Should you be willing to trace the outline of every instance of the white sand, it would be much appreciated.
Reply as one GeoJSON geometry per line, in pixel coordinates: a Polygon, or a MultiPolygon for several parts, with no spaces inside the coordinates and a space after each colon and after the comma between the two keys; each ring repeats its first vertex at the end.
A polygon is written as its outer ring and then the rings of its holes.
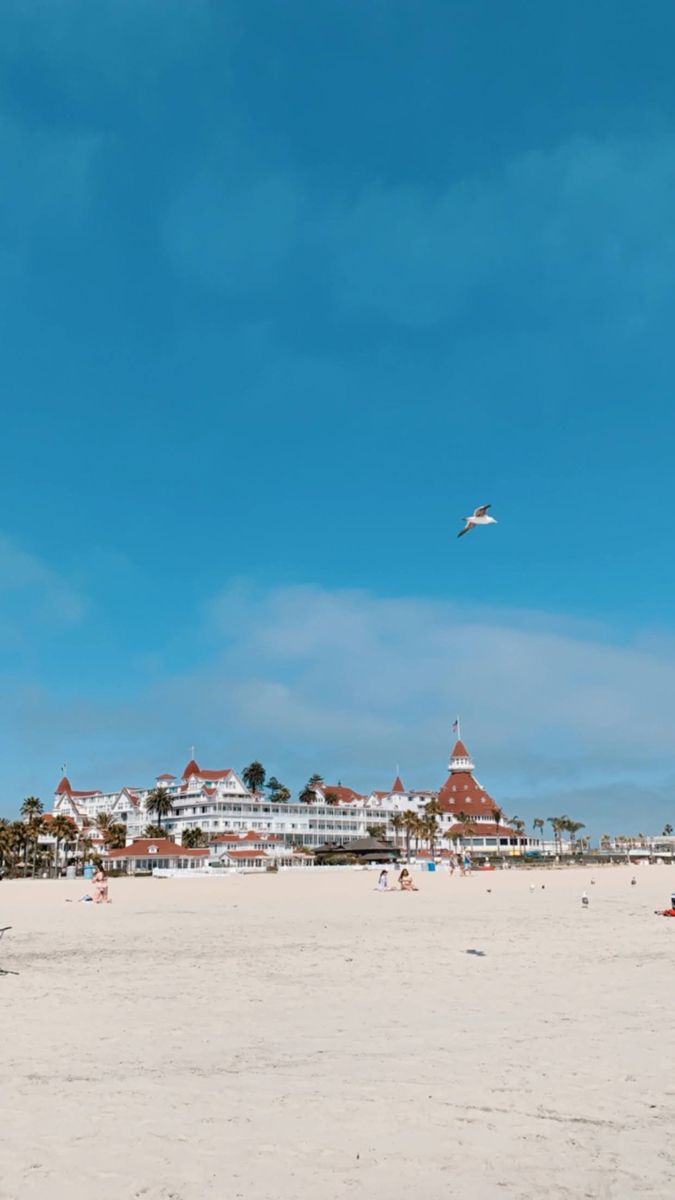
{"type": "Polygon", "coordinates": [[[654,867],[609,869],[587,870],[479,875],[471,879],[421,875],[419,895],[377,895],[374,875],[359,872],[195,880],[114,880],[109,908],[63,901],[82,895],[83,883],[7,882],[0,884],[0,924],[14,926],[0,946],[0,964],[21,974],[2,977],[2,1163],[0,1195],[3,1199],[190,1200],[278,1200],[516,1198],[619,1200],[675,1196],[675,1092],[673,1023],[675,923],[652,914],[669,903],[675,871],[654,867]],[[588,912],[579,903],[585,885],[592,901],[588,912]]]}

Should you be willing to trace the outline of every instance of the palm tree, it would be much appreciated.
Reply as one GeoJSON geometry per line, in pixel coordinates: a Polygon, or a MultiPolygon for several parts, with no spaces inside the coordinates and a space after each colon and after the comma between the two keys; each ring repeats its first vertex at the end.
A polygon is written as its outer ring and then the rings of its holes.
{"type": "Polygon", "coordinates": [[[417,813],[413,827],[413,834],[415,841],[415,853],[418,854],[421,842],[422,844],[427,837],[427,826],[426,819],[418,814],[417,813]]]}
{"type": "Polygon", "coordinates": [[[86,862],[92,861],[95,849],[95,844],[90,837],[85,836],[79,839],[79,850],[83,867],[86,862]]]}
{"type": "Polygon", "coordinates": [[[402,825],[405,835],[406,858],[409,863],[411,855],[410,853],[411,841],[418,819],[417,815],[414,810],[408,809],[403,812],[402,817],[402,825]]]}
{"type": "Polygon", "coordinates": [[[54,875],[58,878],[59,866],[59,852],[62,842],[65,846],[77,837],[77,827],[75,823],[71,818],[64,815],[57,815],[50,824],[50,833],[55,838],[54,861],[54,875]]]}
{"type": "Polygon", "coordinates": [[[503,818],[502,811],[497,807],[492,809],[491,815],[497,831],[497,854],[501,854],[500,833],[500,828],[503,818]]]}
{"type": "Polygon", "coordinates": [[[435,816],[429,816],[427,819],[427,832],[429,839],[430,857],[435,860],[436,842],[441,831],[441,827],[435,816]]]}
{"type": "Polygon", "coordinates": [[[459,812],[456,819],[461,828],[459,837],[460,845],[464,842],[477,835],[478,831],[471,817],[463,812],[459,812]]]}
{"type": "Polygon", "coordinates": [[[382,839],[386,833],[386,825],[382,822],[366,826],[367,830],[368,836],[374,839],[382,839]]]}
{"type": "Polygon", "coordinates": [[[517,816],[510,818],[510,824],[515,831],[519,841],[519,850],[523,853],[522,840],[525,836],[526,828],[524,820],[517,816]]]}
{"type": "Polygon", "coordinates": [[[428,801],[423,807],[423,811],[424,815],[422,819],[423,835],[428,842],[431,860],[435,857],[435,848],[437,839],[440,832],[440,827],[437,818],[443,812],[439,800],[435,798],[428,801]]]}
{"type": "Polygon", "coordinates": [[[33,796],[28,796],[22,803],[20,811],[21,815],[25,818],[32,817],[44,813],[43,805],[40,799],[33,796]]]}
{"type": "Polygon", "coordinates": [[[454,843],[458,840],[458,836],[451,827],[444,831],[443,836],[449,843],[453,843],[453,850],[454,848],[454,843]]]}
{"type": "Polygon", "coordinates": [[[155,824],[151,823],[144,829],[144,837],[151,839],[162,839],[167,835],[161,824],[155,824]]]}
{"type": "Polygon", "coordinates": [[[270,793],[270,800],[275,803],[288,802],[291,798],[291,791],[283,785],[277,778],[273,776],[267,782],[266,786],[270,793]]]}
{"type": "Polygon", "coordinates": [[[188,848],[194,848],[203,847],[206,843],[207,839],[203,830],[199,826],[186,828],[183,832],[182,837],[182,845],[188,848]]]}
{"type": "Polygon", "coordinates": [[[116,849],[125,847],[127,843],[127,827],[122,823],[113,823],[109,825],[106,837],[106,844],[109,849],[116,849]]]}
{"type": "Polygon", "coordinates": [[[0,818],[0,864],[4,869],[11,854],[13,845],[13,838],[10,823],[4,818],[0,818]]]}
{"type": "Polygon", "coordinates": [[[456,822],[460,827],[460,831],[458,839],[461,843],[470,836],[470,834],[475,832],[471,817],[462,810],[456,816],[456,822]]]}
{"type": "MultiPolygon", "coordinates": [[[[20,813],[28,826],[34,818],[41,816],[44,810],[41,800],[34,796],[29,796],[23,802],[21,806],[20,813]]],[[[27,867],[27,857],[29,840],[27,838],[25,848],[25,867],[27,867]]]]}
{"type": "Polygon", "coordinates": [[[426,803],[423,807],[424,816],[436,818],[442,814],[442,807],[437,798],[433,798],[426,803]]]}
{"type": "Polygon", "coordinates": [[[157,819],[157,825],[161,830],[162,824],[162,818],[171,814],[174,810],[172,799],[166,788],[160,787],[156,787],[149,792],[145,802],[145,808],[147,813],[154,814],[157,819]]]}
{"type": "Polygon", "coordinates": [[[540,837],[543,837],[543,833],[545,824],[544,820],[541,818],[535,818],[532,823],[534,831],[539,834],[540,837]]]}
{"type": "Polygon", "coordinates": [[[562,853],[561,838],[561,834],[564,827],[565,817],[550,817],[546,820],[551,824],[554,838],[554,845],[556,853],[562,853]]]}
{"type": "Polygon", "coordinates": [[[672,836],[673,832],[673,826],[669,823],[664,826],[662,837],[663,836],[667,837],[672,836]]]}
{"type": "Polygon", "coordinates": [[[264,786],[266,777],[266,772],[264,766],[258,761],[254,761],[242,771],[242,778],[250,792],[260,792],[264,786]]]}
{"type": "Polygon", "coordinates": [[[570,835],[572,853],[574,852],[576,847],[576,836],[579,831],[585,828],[585,824],[566,818],[564,828],[570,835]]]}
{"type": "Polygon", "coordinates": [[[95,827],[103,836],[103,841],[107,846],[107,836],[110,829],[114,823],[114,818],[110,812],[103,812],[96,815],[95,822],[95,827]]]}
{"type": "Polygon", "coordinates": [[[26,822],[27,839],[32,846],[32,878],[35,878],[37,862],[38,846],[40,836],[47,832],[47,824],[42,815],[36,814],[26,822]]]}
{"type": "Polygon", "coordinates": [[[24,877],[27,865],[27,853],[30,842],[27,827],[23,821],[14,821],[9,825],[11,850],[16,866],[23,853],[24,862],[24,877]]]}
{"type": "Polygon", "coordinates": [[[335,806],[339,805],[339,795],[334,791],[330,790],[325,793],[325,800],[326,804],[331,806],[335,806]]]}
{"type": "Polygon", "coordinates": [[[322,782],[322,777],[317,774],[313,774],[308,781],[308,782],[299,794],[299,801],[306,804],[314,803],[316,799],[315,787],[322,782]]]}
{"type": "Polygon", "coordinates": [[[398,835],[404,827],[404,815],[399,812],[395,812],[390,818],[390,825],[394,833],[394,838],[395,844],[398,848],[399,840],[398,835]]]}

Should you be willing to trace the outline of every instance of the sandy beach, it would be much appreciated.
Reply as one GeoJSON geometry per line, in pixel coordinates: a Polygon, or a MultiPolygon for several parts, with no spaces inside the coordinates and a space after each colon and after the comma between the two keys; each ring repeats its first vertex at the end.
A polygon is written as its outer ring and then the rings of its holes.
{"type": "Polygon", "coordinates": [[[5,882],[0,885],[0,925],[13,925],[1,945],[0,965],[20,973],[0,978],[3,1014],[2,1199],[193,1200],[299,1200],[392,1197],[627,1200],[637,1196],[672,1198],[675,1185],[675,1086],[672,1069],[672,1011],[675,923],[652,915],[669,902],[675,871],[653,867],[492,873],[467,879],[421,875],[419,894],[376,894],[372,872],[302,873],[195,880],[112,880],[110,907],[77,903],[83,882],[5,882]],[[580,906],[584,886],[592,899],[588,911],[580,906]]]}

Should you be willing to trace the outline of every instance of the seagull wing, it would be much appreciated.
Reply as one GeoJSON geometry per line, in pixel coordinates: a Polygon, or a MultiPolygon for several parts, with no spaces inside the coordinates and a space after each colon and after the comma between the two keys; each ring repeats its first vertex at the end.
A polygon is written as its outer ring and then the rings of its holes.
{"type": "Polygon", "coordinates": [[[488,510],[491,508],[491,504],[486,504],[475,509],[474,515],[476,517],[482,517],[486,515],[488,510]]]}
{"type": "Polygon", "coordinates": [[[474,527],[473,523],[469,521],[464,528],[464,529],[459,532],[457,536],[460,537],[464,536],[467,533],[471,531],[474,527]]]}

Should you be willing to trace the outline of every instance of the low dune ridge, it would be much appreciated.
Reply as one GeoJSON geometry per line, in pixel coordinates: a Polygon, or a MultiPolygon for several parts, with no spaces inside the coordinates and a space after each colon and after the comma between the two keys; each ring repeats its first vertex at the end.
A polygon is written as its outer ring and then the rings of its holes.
{"type": "Polygon", "coordinates": [[[671,1048],[675,921],[653,915],[669,905],[675,881],[672,867],[497,871],[465,878],[418,873],[419,893],[379,894],[374,871],[334,871],[197,879],[112,879],[110,907],[79,903],[84,881],[6,881],[0,884],[0,924],[13,926],[0,945],[0,965],[15,974],[0,977],[3,1011],[2,1200],[59,1198],[109,1200],[327,1200],[417,1197],[526,1200],[629,1200],[640,1196],[672,1200],[675,1186],[675,1096],[671,1048]]]}

